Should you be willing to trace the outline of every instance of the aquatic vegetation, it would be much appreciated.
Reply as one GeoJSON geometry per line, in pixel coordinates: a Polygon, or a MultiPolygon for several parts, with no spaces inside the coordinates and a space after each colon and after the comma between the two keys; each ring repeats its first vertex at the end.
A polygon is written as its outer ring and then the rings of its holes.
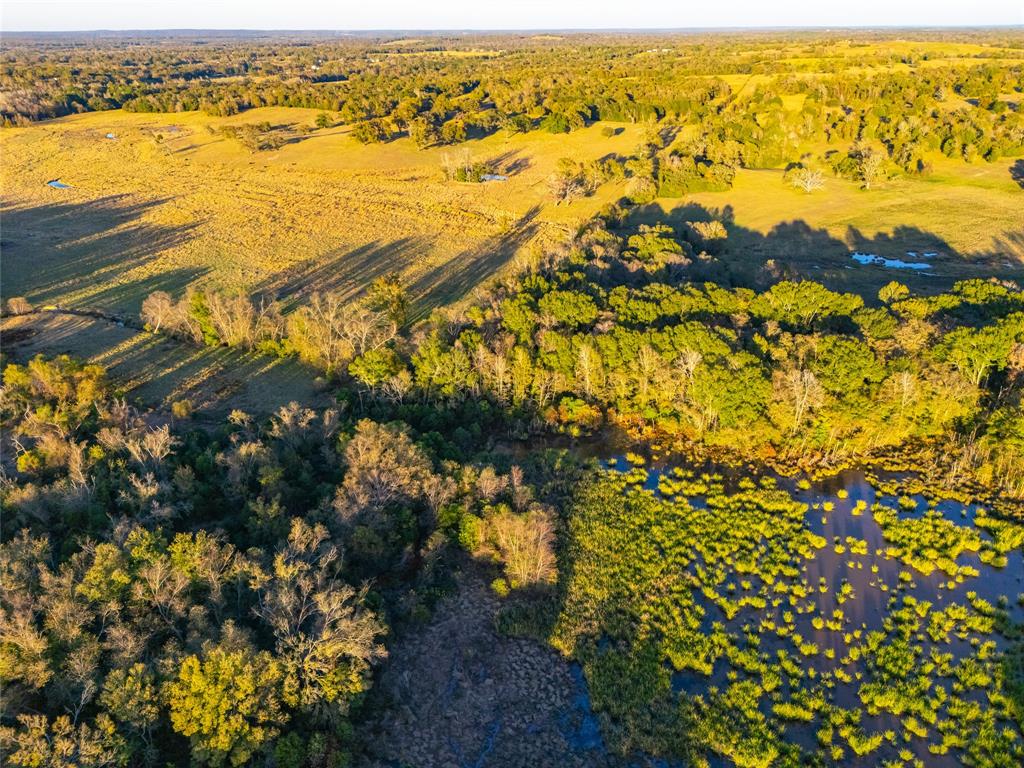
{"type": "Polygon", "coordinates": [[[805,758],[840,762],[854,758],[877,759],[877,765],[915,765],[921,755],[955,754],[974,765],[1001,765],[1024,759],[1020,720],[1024,707],[1024,653],[1009,642],[1023,631],[1010,614],[1010,602],[963,586],[984,583],[996,556],[1019,558],[1023,533],[1019,525],[977,511],[978,526],[950,522],[946,506],[921,511],[896,497],[839,505],[821,497],[798,500],[771,478],[741,477],[728,483],[675,467],[653,476],[635,468],[625,473],[605,470],[577,491],[569,516],[566,561],[570,565],[560,613],[550,637],[556,648],[580,661],[587,676],[595,711],[606,715],[608,743],[615,751],[702,761],[714,754],[737,765],[791,765],[805,758]],[[836,516],[871,526],[869,535],[822,536],[836,516]],[[880,612],[868,611],[864,603],[870,594],[887,596],[880,612]],[[827,522],[820,523],[814,507],[832,506],[827,522]],[[815,742],[804,739],[808,725],[814,729],[815,742]],[[980,738],[964,739],[965,728],[980,738]]]}
{"type": "Polygon", "coordinates": [[[946,519],[937,511],[927,510],[921,518],[901,517],[895,509],[877,503],[872,510],[874,518],[881,528],[885,539],[895,545],[889,548],[888,553],[926,575],[930,574],[937,568],[954,577],[959,573],[959,567],[955,561],[964,551],[977,552],[983,547],[980,535],[972,528],[955,524],[946,519]]]}

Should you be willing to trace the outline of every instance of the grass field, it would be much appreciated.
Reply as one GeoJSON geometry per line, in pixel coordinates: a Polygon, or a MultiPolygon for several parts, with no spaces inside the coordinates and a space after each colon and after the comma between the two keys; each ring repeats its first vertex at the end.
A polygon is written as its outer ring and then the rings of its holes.
{"type": "Polygon", "coordinates": [[[547,224],[582,219],[616,194],[610,188],[583,202],[557,208],[547,200],[546,181],[560,157],[571,155],[584,160],[633,149],[640,131],[632,125],[616,137],[602,137],[596,125],[566,138],[537,133],[509,138],[499,135],[468,143],[474,159],[491,160],[510,177],[506,183],[462,184],[444,182],[440,168],[445,149],[419,150],[407,139],[366,147],[355,141],[346,128],[329,128],[302,135],[275,151],[251,153],[238,142],[216,132],[222,126],[268,121],[274,125],[311,126],[317,113],[306,109],[255,109],[233,118],[212,118],[202,114],[141,115],[118,112],[91,113],[0,133],[0,150],[4,154],[3,235],[5,296],[24,295],[37,304],[57,303],[136,313],[143,297],[156,288],[179,292],[195,281],[292,297],[316,288],[358,292],[375,276],[394,270],[402,273],[421,309],[458,299],[513,258],[547,224]],[[71,188],[55,189],[45,183],[58,178],[71,188]]]}
{"type": "MultiPolygon", "coordinates": [[[[144,296],[157,288],[179,293],[192,282],[298,298],[316,288],[358,293],[375,277],[395,269],[404,276],[420,311],[462,298],[514,258],[543,228],[579,221],[624,193],[623,185],[605,184],[594,197],[556,207],[547,195],[546,180],[562,156],[586,160],[634,150],[643,129],[633,124],[614,137],[602,137],[600,124],[564,136],[536,132],[510,137],[500,134],[466,144],[474,158],[491,160],[511,177],[507,182],[464,184],[444,182],[440,169],[446,148],[418,150],[408,138],[366,147],[355,141],[344,126],[300,133],[278,150],[254,153],[218,132],[220,127],[265,121],[295,128],[313,124],[315,111],[273,107],[222,119],[198,113],[143,115],[120,112],[92,113],[0,132],[4,161],[3,206],[4,296],[25,295],[32,303],[95,307],[135,314],[144,296]],[[66,190],[46,186],[54,178],[71,186],[66,190]]],[[[847,275],[851,248],[899,257],[907,250],[937,250],[936,277],[912,275],[906,279],[928,290],[962,276],[1019,275],[1024,257],[1023,192],[1010,173],[1011,160],[971,165],[938,157],[931,177],[900,179],[868,192],[851,182],[829,178],[824,190],[809,196],[786,187],[778,170],[740,170],[733,190],[658,201],[640,214],[641,220],[665,215],[678,222],[721,215],[731,222],[731,259],[788,261],[805,274],[855,286],[882,280],[874,266],[847,275]]]]}
{"type": "Polygon", "coordinates": [[[1010,175],[1011,161],[969,164],[937,156],[932,174],[924,177],[900,177],[867,191],[854,182],[827,176],[824,189],[808,195],[785,184],[782,170],[738,170],[733,188],[727,191],[697,193],[682,199],[662,199],[638,212],[637,221],[669,220],[675,222],[720,218],[728,223],[731,258],[745,259],[756,266],[772,259],[814,279],[854,292],[872,292],[889,279],[897,279],[922,292],[939,291],[959,279],[996,277],[1020,280],[1024,275],[1024,191],[1010,175]],[[919,272],[858,265],[850,259],[851,251],[869,252],[888,258],[905,258],[908,251],[937,253],[931,271],[919,272]]]}

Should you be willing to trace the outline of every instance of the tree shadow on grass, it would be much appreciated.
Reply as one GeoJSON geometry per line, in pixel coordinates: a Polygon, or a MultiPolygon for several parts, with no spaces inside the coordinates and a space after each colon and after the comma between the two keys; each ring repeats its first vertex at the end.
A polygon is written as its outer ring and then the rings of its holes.
{"type": "Polygon", "coordinates": [[[432,239],[424,237],[406,237],[389,242],[373,241],[353,249],[336,249],[317,256],[286,270],[272,275],[253,289],[254,294],[265,294],[283,302],[287,310],[303,302],[313,291],[339,293],[347,297],[356,297],[365,291],[374,279],[394,271],[401,272],[429,254],[433,245],[432,239]]]}
{"type": "Polygon", "coordinates": [[[186,399],[212,417],[237,407],[253,413],[270,413],[294,399],[308,405],[326,405],[325,395],[318,392],[314,383],[315,372],[295,360],[274,358],[223,347],[206,347],[163,335],[139,331],[104,319],[55,313],[42,313],[4,319],[3,326],[5,353],[22,363],[38,354],[53,355],[66,354],[103,365],[131,402],[144,408],[165,407],[175,400],[186,399]]]}
{"type": "Polygon", "coordinates": [[[210,271],[210,267],[196,267],[186,267],[158,272],[140,279],[122,282],[115,279],[83,295],[80,303],[91,308],[122,308],[131,312],[124,311],[116,313],[136,315],[140,314],[142,301],[154,291],[164,291],[176,297],[182,294],[187,287],[197,282],[210,271]]]}
{"type": "Polygon", "coordinates": [[[1011,178],[1024,190],[1024,159],[1019,159],[1014,162],[1009,171],[1011,178]]]}
{"type": "MultiPolygon", "coordinates": [[[[178,246],[193,236],[195,224],[168,226],[141,221],[145,215],[167,201],[161,198],[143,202],[129,202],[126,196],[116,195],[89,202],[63,202],[31,206],[3,206],[0,210],[3,226],[4,296],[24,295],[35,304],[60,303],[80,307],[97,307],[108,311],[137,313],[147,288],[132,289],[132,284],[120,280],[126,273],[144,265],[165,250],[178,246]]],[[[154,276],[153,281],[168,287],[167,277],[154,276]]],[[[169,273],[186,280],[197,276],[169,273]]]]}
{"type": "Polygon", "coordinates": [[[487,160],[487,164],[493,173],[511,177],[520,173],[530,168],[533,164],[531,158],[519,150],[509,150],[487,160]]]}
{"type": "Polygon", "coordinates": [[[689,278],[762,289],[781,279],[813,279],[832,289],[857,293],[868,301],[874,301],[879,288],[889,281],[899,280],[920,294],[934,294],[949,289],[956,281],[970,278],[1024,280],[1020,254],[1024,254],[1024,232],[993,234],[992,247],[982,252],[959,252],[940,236],[917,227],[900,225],[889,231],[869,235],[850,225],[840,237],[823,228],[815,228],[803,220],[782,221],[765,232],[737,225],[733,207],[714,208],[692,203],[665,210],[658,202],[634,208],[627,216],[625,226],[628,230],[642,224],[662,222],[672,225],[679,237],[686,237],[689,222],[717,220],[722,222],[728,232],[727,246],[716,261],[710,264],[695,263],[689,270],[689,278]],[[930,269],[918,270],[859,264],[850,257],[854,251],[888,258],[930,264],[930,269]]]}
{"type": "Polygon", "coordinates": [[[534,206],[504,233],[488,239],[479,245],[462,252],[449,261],[431,268],[419,277],[409,288],[414,301],[413,319],[424,316],[439,305],[459,301],[506,265],[520,249],[534,237],[538,230],[537,216],[541,206],[534,206]]]}
{"type": "Polygon", "coordinates": [[[129,343],[113,348],[104,363],[115,378],[132,382],[131,396],[144,406],[166,406],[173,401],[185,399],[208,414],[226,412],[235,407],[251,413],[270,413],[294,399],[310,406],[315,398],[312,372],[296,360],[279,359],[235,349],[199,346],[144,332],[133,337],[129,343]]]}
{"type": "Polygon", "coordinates": [[[993,236],[993,248],[985,253],[977,255],[980,257],[1002,262],[1004,266],[1016,269],[1024,280],[1024,227],[1018,231],[1007,231],[1000,235],[993,236]]]}
{"type": "Polygon", "coordinates": [[[424,316],[439,305],[459,300],[505,265],[520,248],[533,237],[537,230],[536,217],[540,210],[538,205],[522,217],[506,232],[465,251],[442,263],[417,272],[417,263],[428,258],[434,249],[433,239],[428,237],[407,237],[388,242],[374,241],[353,249],[338,249],[310,259],[290,269],[277,273],[253,288],[252,293],[266,295],[281,302],[286,312],[304,303],[313,292],[337,293],[352,299],[361,296],[375,279],[393,272],[414,274],[406,286],[414,303],[413,319],[424,316]]]}

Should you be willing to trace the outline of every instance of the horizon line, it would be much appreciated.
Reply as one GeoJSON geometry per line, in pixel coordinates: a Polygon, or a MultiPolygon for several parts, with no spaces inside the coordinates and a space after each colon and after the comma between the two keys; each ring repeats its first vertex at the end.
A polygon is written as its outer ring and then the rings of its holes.
{"type": "Polygon", "coordinates": [[[560,27],[400,28],[319,28],[195,27],[110,28],[49,30],[41,29],[5,29],[0,26],[0,34],[77,34],[162,32],[167,33],[233,32],[244,33],[292,33],[359,34],[382,33],[406,34],[419,33],[553,33],[572,34],[600,32],[665,33],[731,31],[862,31],[885,30],[951,30],[1024,29],[1024,22],[976,24],[875,24],[853,25],[726,25],[683,27],[658,27],[652,26],[630,27],[560,27]]]}

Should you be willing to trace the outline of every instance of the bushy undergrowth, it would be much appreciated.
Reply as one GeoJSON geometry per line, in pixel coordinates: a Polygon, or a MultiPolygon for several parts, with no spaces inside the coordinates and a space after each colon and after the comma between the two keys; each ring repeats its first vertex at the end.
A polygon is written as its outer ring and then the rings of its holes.
{"type": "Polygon", "coordinates": [[[385,657],[389,625],[422,620],[451,584],[451,553],[460,519],[486,521],[485,539],[513,588],[542,586],[553,580],[553,520],[518,466],[499,472],[487,464],[442,458],[463,452],[436,434],[417,433],[401,422],[382,423],[332,409],[318,413],[292,402],[264,422],[236,409],[222,424],[199,430],[185,416],[172,425],[163,414],[141,413],[118,397],[103,369],[64,357],[5,366],[0,401],[4,447],[0,557],[0,680],[5,692],[0,741],[5,762],[13,766],[244,765],[273,760],[280,766],[346,765],[361,744],[355,729],[377,666],[385,657]]]}

